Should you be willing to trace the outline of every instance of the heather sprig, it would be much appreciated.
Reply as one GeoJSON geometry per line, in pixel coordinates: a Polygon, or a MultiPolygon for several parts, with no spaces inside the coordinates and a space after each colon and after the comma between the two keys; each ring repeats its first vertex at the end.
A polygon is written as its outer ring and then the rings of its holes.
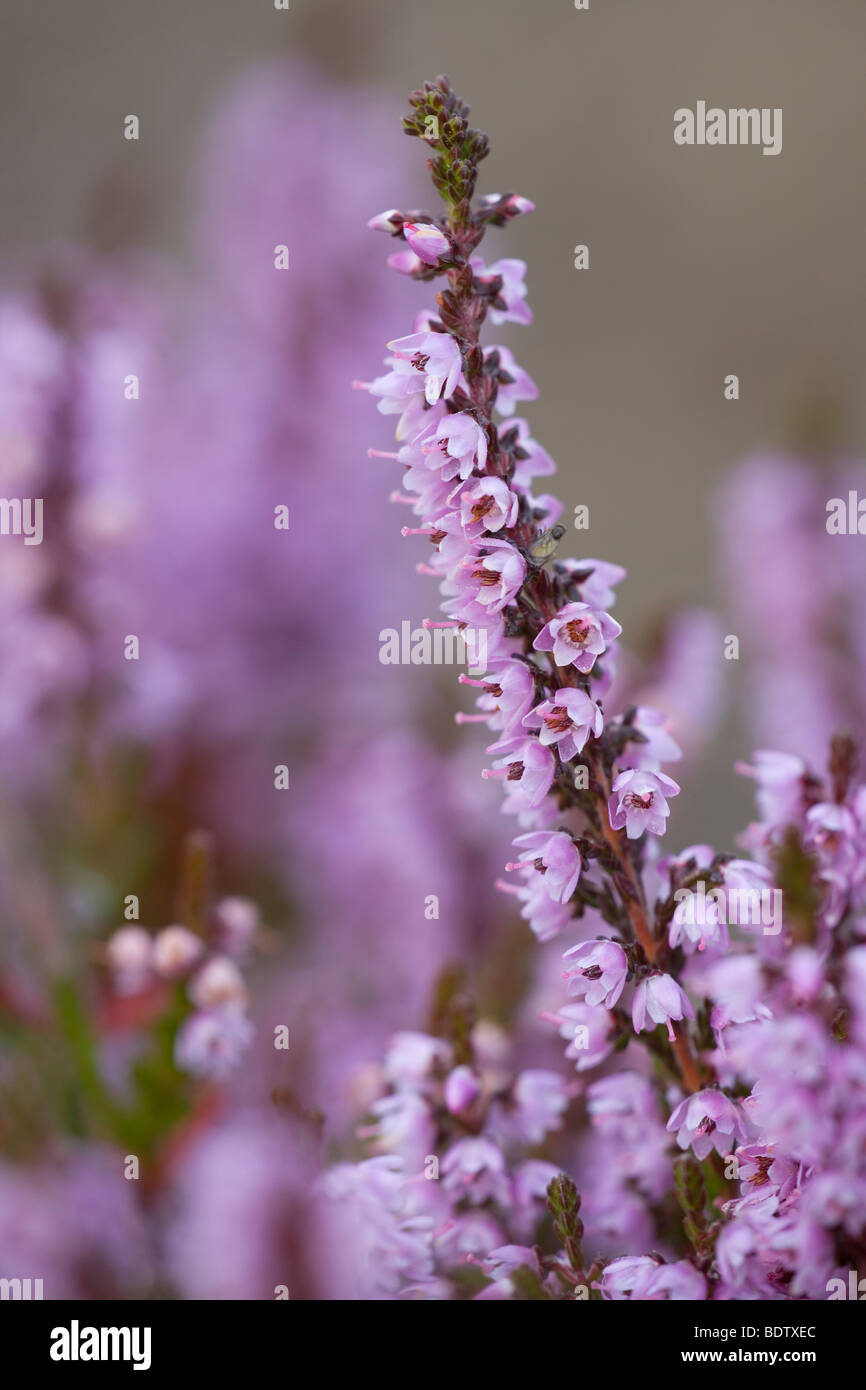
{"type": "MultiPolygon", "coordinates": [[[[657,972],[666,981],[674,958],[664,928],[664,913],[652,921],[642,881],[647,835],[663,833],[670,798],[680,790],[658,763],[681,753],[657,712],[633,707],[617,718],[604,713],[602,698],[610,686],[621,628],[605,610],[624,571],[601,561],[556,559],[561,505],[550,496],[532,497],[532,476],[553,471],[552,462],[520,419],[497,423],[495,413],[510,417],[518,399],[534,399],[537,389],[504,347],[483,347],[479,337],[487,319],[526,321],[524,266],[513,259],[488,266],[475,253],[487,229],[533,207],[517,194],[493,195],[474,209],[471,200],[488,140],[469,125],[469,112],[443,76],[414,94],[404,128],[434,149],[428,161],[433,183],[445,202],[445,214],[383,212],[371,224],[405,240],[411,250],[391,263],[422,281],[442,279],[434,313],[420,315],[415,334],[392,341],[391,373],[368,385],[384,413],[400,413],[398,458],[405,466],[403,495],[423,524],[403,531],[426,534],[436,549],[425,571],[441,576],[446,625],[484,630],[489,660],[478,705],[499,736],[488,751],[502,756],[482,775],[504,779],[508,808],[528,831],[514,842],[522,850],[520,895],[537,934],[551,936],[589,907],[602,916],[628,949],[628,970],[645,996],[673,995],[677,986],[653,983],[657,972]],[[550,891],[558,873],[554,865],[564,866],[569,893],[550,891]]],[[[684,1013],[675,1009],[666,1016],[673,1053],[672,1072],[697,1090],[704,1074],[691,1050],[686,1032],[669,1026],[684,1013]]]]}
{"type": "MultiPolygon", "coordinates": [[[[571,1001],[552,1014],[579,1074],[628,1053],[584,1092],[592,1128],[578,1152],[579,1188],[561,1174],[546,1183],[559,1254],[528,1246],[486,1247],[476,1208],[509,1209],[502,1151],[470,1149],[463,1183],[451,1191],[448,1223],[465,1218],[466,1260],[487,1248],[485,1297],[561,1297],[592,1256],[587,1282],[605,1299],[815,1298],[845,1285],[846,1267],[866,1265],[864,1031],[866,907],[866,787],[858,782],[854,743],[836,740],[825,779],[795,755],[761,751],[739,770],[756,780],[759,817],[741,837],[744,859],[698,844],[662,858],[657,850],[678,785],[660,768],[681,752],[662,714],[638,704],[618,714],[607,709],[621,629],[608,611],[625,570],[601,560],[559,558],[561,504],[532,486],[555,467],[514,408],[538,393],[507,347],[481,344],[484,323],[529,322],[522,261],[485,263],[476,252],[487,229],[533,207],[513,193],[471,202],[486,141],[468,125],[468,110],[441,77],[414,94],[406,130],[431,145],[430,172],[446,206],[443,217],[390,210],[370,222],[406,243],[389,264],[421,282],[443,281],[434,309],[420,314],[410,335],[389,342],[388,372],[367,385],[385,415],[395,415],[403,486],[391,499],[412,509],[421,523],[403,534],[427,536],[433,555],[418,569],[439,579],[444,625],[485,635],[486,671],[460,681],[479,690],[476,716],[457,715],[458,722],[486,722],[495,736],[485,777],[503,781],[506,811],[520,826],[508,890],[540,941],[584,929],[565,955],[571,1001]],[[651,1065],[633,1063],[636,1040],[646,1047],[651,1065]],[[687,1156],[672,1163],[672,1141],[687,1156]]],[[[411,1223],[419,1151],[450,1145],[448,1124],[486,1124],[471,1050],[450,1075],[420,1086],[390,1076],[394,1092],[377,1101],[378,1124],[366,1134],[400,1162],[387,1167],[390,1217],[411,1223]]],[[[422,1268],[420,1296],[451,1296],[430,1245],[393,1273],[393,1292],[411,1293],[410,1270],[422,1268]]],[[[536,1073],[530,1108],[550,1115],[564,1093],[536,1073]]],[[[336,1186],[370,1197],[370,1173],[345,1165],[336,1186]]],[[[420,1051],[437,1057],[443,1042],[426,1039],[420,1051]]]]}

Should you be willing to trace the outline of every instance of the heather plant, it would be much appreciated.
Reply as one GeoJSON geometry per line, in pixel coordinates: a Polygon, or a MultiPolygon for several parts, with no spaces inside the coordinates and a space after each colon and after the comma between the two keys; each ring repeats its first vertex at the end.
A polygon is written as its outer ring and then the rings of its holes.
{"type": "Polygon", "coordinates": [[[602,559],[561,557],[561,505],[534,487],[555,465],[515,409],[539,393],[508,347],[481,341],[484,326],[529,322],[524,264],[511,258],[487,263],[478,252],[486,233],[534,209],[514,192],[475,197],[479,168],[489,145],[444,76],[412,93],[405,131],[424,142],[441,212],[389,209],[371,220],[399,244],[389,265],[438,293],[407,334],[390,340],[385,374],[362,385],[397,423],[398,503],[415,515],[402,534],[423,537],[432,549],[422,569],[440,582],[441,624],[486,631],[487,672],[458,680],[477,691],[475,719],[493,734],[482,778],[499,783],[518,832],[504,885],[539,941],[564,941],[562,1003],[552,1016],[578,1074],[569,1084],[546,1071],[511,1074],[481,1025],[468,1026],[463,1004],[440,1008],[428,1033],[398,1035],[383,1064],[380,1090],[359,1133],[374,1155],[333,1168],[321,1186],[327,1219],[354,1236],[345,1256],[353,1297],[450,1297],[468,1290],[480,1298],[791,1299],[828,1297],[866,1262],[866,1113],[864,1043],[866,788],[858,782],[856,744],[843,734],[833,739],[825,772],[791,753],[761,751],[738,769],[756,782],[759,817],[741,836],[741,856],[694,844],[674,854],[660,851],[677,782],[662,768],[682,755],[664,714],[646,706],[610,707],[622,628],[609,612],[626,570],[602,559]],[[578,1096],[588,1122],[552,1177],[541,1147],[578,1096]],[[544,1183],[549,1221],[534,1207],[544,1183]]]}

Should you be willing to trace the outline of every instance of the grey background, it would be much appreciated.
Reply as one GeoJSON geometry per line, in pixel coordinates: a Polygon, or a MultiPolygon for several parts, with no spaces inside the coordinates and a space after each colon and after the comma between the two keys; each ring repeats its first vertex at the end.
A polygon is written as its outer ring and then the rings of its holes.
{"type": "MultiPolygon", "coordinates": [[[[9,267],[40,245],[85,236],[108,189],[125,188],[120,236],[147,247],[180,250],[188,209],[189,170],[201,124],[225,83],[248,63],[279,53],[310,53],[348,84],[371,81],[382,86],[399,119],[408,89],[445,69],[493,140],[483,187],[517,189],[537,202],[539,212],[516,223],[499,252],[526,257],[535,324],[507,337],[543,390],[529,412],[535,432],[557,459],[567,513],[580,501],[592,509],[588,552],[627,563],[632,581],[622,588],[616,615],[638,638],[665,606],[681,600],[717,602],[712,559],[712,495],[720,476],[741,454],[787,438],[806,405],[829,391],[846,441],[862,450],[866,427],[862,386],[864,163],[866,8],[861,0],[591,0],[588,13],[566,0],[291,0],[290,12],[276,12],[270,0],[3,0],[0,54],[0,259],[9,267]],[[702,99],[721,106],[783,107],[785,143],[775,159],[754,148],[677,148],[673,141],[673,111],[702,99]],[[135,146],[121,140],[125,113],[141,115],[143,139],[135,146]],[[732,371],[741,377],[740,402],[723,400],[723,376],[732,371]],[[591,269],[575,273],[572,247],[589,244],[591,269]]],[[[697,797],[706,805],[707,780],[727,820],[742,821],[749,794],[733,790],[727,768],[743,745],[729,731],[711,757],[697,797]]],[[[721,823],[704,809],[694,827],[704,833],[721,823]]]]}

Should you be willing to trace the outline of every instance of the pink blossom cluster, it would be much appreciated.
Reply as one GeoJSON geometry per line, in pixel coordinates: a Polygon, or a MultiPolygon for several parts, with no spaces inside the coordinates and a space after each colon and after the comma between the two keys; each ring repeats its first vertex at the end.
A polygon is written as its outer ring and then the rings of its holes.
{"type": "Polygon", "coordinates": [[[222,1081],[235,1069],[251,1044],[254,1029],[246,1014],[248,992],[239,963],[249,952],[259,926],[258,910],[249,900],[236,897],[223,899],[216,904],[205,935],[178,923],[163,927],[154,935],[140,925],[125,925],[114,932],[106,944],[106,957],[116,992],[131,997],[159,986],[182,987],[188,1008],[175,1037],[174,1055],[177,1068],[194,1076],[222,1081]]]}
{"type": "Polygon", "coordinates": [[[562,1075],[541,1068],[510,1071],[506,1034],[483,1021],[458,1045],[443,1037],[411,1032],[395,1034],[374,1082],[367,1121],[357,1132],[373,1151],[369,1158],[332,1167],[319,1184],[323,1241],[340,1246],[341,1296],[353,1298],[450,1298],[460,1280],[479,1286],[478,1298],[507,1298],[513,1289],[508,1275],[524,1265],[556,1287],[569,1271],[557,1260],[543,1261],[529,1244],[544,1213],[548,1186],[560,1173],[555,1164],[528,1155],[562,1125],[574,1088],[562,1075]]]}

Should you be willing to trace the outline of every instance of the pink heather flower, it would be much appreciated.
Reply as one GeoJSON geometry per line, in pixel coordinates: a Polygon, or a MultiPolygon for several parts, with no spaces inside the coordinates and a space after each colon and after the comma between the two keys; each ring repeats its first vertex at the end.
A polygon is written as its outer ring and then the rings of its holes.
{"type": "Polygon", "coordinates": [[[260,917],[258,907],[251,900],[237,896],[221,899],[216,905],[214,911],[216,939],[221,949],[231,956],[243,957],[253,942],[260,925],[260,917]]]}
{"type": "Polygon", "coordinates": [[[547,892],[542,875],[535,874],[522,887],[515,889],[510,885],[500,884],[500,887],[516,893],[521,903],[521,917],[528,922],[530,928],[539,941],[545,942],[554,938],[572,924],[573,919],[570,904],[556,902],[547,892]]]}
{"type": "MultiPolygon", "coordinates": [[[[564,903],[571,898],[578,881],[581,868],[580,853],[569,834],[562,832],[537,831],[519,836],[512,842],[523,851],[520,856],[521,864],[532,865],[540,875],[545,890],[554,901],[564,903]]],[[[519,866],[511,864],[511,869],[519,866]]]]}
{"type": "Polygon", "coordinates": [[[597,657],[604,653],[608,643],[618,637],[622,630],[620,625],[606,613],[594,610],[587,602],[566,604],[549,623],[545,625],[532,644],[536,650],[553,652],[556,663],[562,668],[572,664],[583,673],[591,671],[597,657]]]}
{"type": "Polygon", "coordinates": [[[707,1286],[705,1276],[686,1259],[678,1262],[660,1264],[654,1273],[650,1275],[640,1296],[643,1301],[704,1301],[707,1295],[707,1286]]]}
{"type": "Polygon", "coordinates": [[[477,1206],[491,1200],[503,1205],[509,1205],[511,1188],[502,1151],[492,1142],[484,1137],[472,1137],[460,1140],[452,1146],[445,1155],[441,1165],[441,1175],[444,1188],[458,1199],[465,1198],[477,1206]]]}
{"type": "Polygon", "coordinates": [[[516,1245],[505,1245],[491,1251],[482,1262],[482,1271],[495,1281],[504,1280],[517,1269],[525,1266],[538,1276],[541,1272],[536,1251],[528,1247],[516,1245]]]}
{"type": "Polygon", "coordinates": [[[678,794],[680,789],[677,783],[661,772],[628,769],[621,772],[613,783],[612,794],[609,800],[609,815],[611,827],[616,831],[625,827],[628,839],[636,839],[646,830],[657,835],[664,834],[669,810],[666,797],[678,794]]]}
{"type": "Polygon", "coordinates": [[[462,684],[474,684],[480,686],[484,693],[479,696],[476,702],[478,709],[488,714],[487,723],[490,729],[509,732],[521,723],[523,716],[531,706],[535,688],[533,677],[529,669],[522,661],[506,660],[489,672],[484,679],[475,681],[463,675],[458,678],[462,684]]]}
{"type": "Polygon", "coordinates": [[[442,258],[450,256],[451,248],[448,237],[432,224],[405,222],[402,229],[403,234],[412,251],[428,266],[436,266],[442,258]]]}
{"type": "Polygon", "coordinates": [[[646,743],[630,742],[628,746],[628,757],[633,761],[635,768],[655,770],[661,762],[681,760],[682,750],[669,731],[669,724],[665,716],[660,712],[645,706],[639,706],[632,726],[647,739],[646,743]]]}
{"type": "Polygon", "coordinates": [[[664,856],[657,861],[656,868],[665,885],[666,892],[670,891],[675,881],[675,871],[689,868],[692,860],[694,869],[708,869],[712,863],[715,856],[714,850],[711,846],[703,844],[696,844],[687,847],[678,853],[664,856]]]}
{"type": "Polygon", "coordinates": [[[501,478],[485,477],[460,494],[460,510],[464,531],[467,536],[477,537],[485,531],[494,532],[506,527],[512,527],[517,520],[519,499],[501,478]]]}
{"type": "Polygon", "coordinates": [[[393,1035],[384,1062],[384,1074],[387,1081],[398,1089],[420,1089],[429,1084],[436,1074],[451,1067],[451,1050],[446,1040],[418,1032],[403,1031],[393,1035]]]}
{"type": "Polygon", "coordinates": [[[627,1256],[612,1261],[607,1264],[602,1274],[601,1287],[603,1298],[612,1301],[620,1301],[632,1297],[637,1300],[643,1298],[646,1287],[659,1266],[659,1262],[651,1256],[627,1256]]]}
{"type": "Polygon", "coordinates": [[[790,1195],[796,1185],[798,1166],[786,1157],[774,1154],[772,1144],[749,1144],[737,1147],[736,1154],[738,1162],[738,1179],[745,1194],[760,1192],[781,1200],[790,1195]]]}
{"type": "Polygon", "coordinates": [[[771,871],[765,867],[750,860],[740,859],[730,859],[721,866],[725,887],[740,891],[759,891],[772,885],[774,880],[771,871]]]}
{"type": "Polygon", "coordinates": [[[320,1239],[326,1252],[331,1250],[339,1279],[337,1298],[348,1300],[375,1300],[395,1298],[407,1285],[419,1287],[432,1280],[432,1223],[412,1210],[410,1187],[401,1156],[387,1154],[354,1164],[340,1163],[326,1172],[319,1186],[323,1201],[320,1239]]]}
{"type": "Polygon", "coordinates": [[[823,955],[812,948],[805,946],[798,946],[790,954],[786,963],[785,972],[790,985],[794,1000],[799,1003],[809,1003],[817,999],[825,985],[825,960],[823,955]]]}
{"type": "Polygon", "coordinates": [[[427,1101],[415,1092],[407,1090],[394,1092],[376,1100],[370,1105],[370,1112],[375,1118],[375,1124],[359,1129],[358,1137],[374,1141],[379,1150],[401,1154],[410,1168],[420,1168],[435,1139],[435,1127],[427,1101]]]}
{"type": "Polygon", "coordinates": [[[506,1118],[508,1133],[514,1138],[531,1145],[541,1144],[548,1133],[559,1129],[570,1099],[568,1083],[557,1073],[542,1069],[522,1071],[516,1078],[512,1092],[513,1107],[507,1111],[506,1118]]]}
{"type": "Polygon", "coordinates": [[[708,893],[701,881],[695,889],[677,891],[675,908],[669,931],[669,943],[673,948],[682,943],[703,952],[708,944],[726,948],[729,942],[725,894],[720,888],[712,888],[708,893]]]}
{"type": "Polygon", "coordinates": [[[511,745],[507,756],[494,761],[495,772],[484,768],[481,775],[487,778],[498,776],[506,778],[510,791],[519,793],[519,802],[527,808],[540,807],[552,784],[555,773],[555,761],[552,753],[534,738],[504,740],[491,748],[498,749],[505,741],[511,745]]]}
{"type": "Polygon", "coordinates": [[[462,1064],[449,1073],[444,1086],[444,1098],[447,1109],[453,1114],[459,1114],[469,1108],[479,1096],[481,1089],[479,1078],[472,1068],[462,1064]]]}
{"type": "Polygon", "coordinates": [[[736,1141],[743,1142],[748,1136],[738,1105],[719,1090],[702,1090],[685,1098],[673,1110],[667,1124],[667,1130],[677,1135],[678,1146],[682,1149],[691,1147],[697,1159],[703,1160],[714,1148],[722,1157],[732,1152],[736,1141]]]}
{"type": "Polygon", "coordinates": [[[424,263],[410,248],[393,253],[387,257],[386,265],[398,273],[408,275],[415,275],[424,270],[424,263]]]}
{"type": "Polygon", "coordinates": [[[236,1008],[218,1008],[193,1014],[184,1024],[176,1037],[174,1052],[177,1067],[196,1076],[222,1081],[233,1071],[252,1042],[254,1032],[251,1022],[236,1008]]]}
{"type": "Polygon", "coordinates": [[[535,477],[549,476],[556,473],[556,465],[551,456],[531,435],[529,425],[525,419],[516,417],[509,420],[508,425],[499,431],[500,442],[505,447],[513,436],[516,440],[517,458],[512,483],[518,489],[527,490],[535,477]]]}
{"type": "Polygon", "coordinates": [[[639,1033],[647,1027],[647,1014],[650,1021],[650,1029],[662,1023],[667,1026],[669,1040],[674,1041],[676,1037],[671,1020],[694,1019],[694,1010],[685,992],[672,977],[666,974],[656,973],[641,981],[636,988],[632,1006],[632,1018],[635,1032],[639,1033]]]}
{"type": "Polygon", "coordinates": [[[822,862],[842,864],[857,859],[859,847],[856,843],[857,825],[854,815],[847,806],[824,802],[811,806],[806,814],[806,826],[805,843],[820,853],[822,862]]]}
{"type": "MultiPolygon", "coordinates": [[[[483,554],[479,554],[464,562],[459,583],[471,602],[492,613],[498,613],[513,600],[523,584],[526,572],[526,564],[522,556],[508,541],[492,538],[483,542],[483,554]]],[[[461,611],[458,615],[470,620],[472,613],[466,614],[461,611]]]]}
{"type": "Polygon", "coordinates": [[[513,414],[517,401],[533,401],[539,396],[538,387],[526,371],[517,364],[511,351],[506,346],[488,347],[485,352],[485,360],[494,352],[499,353],[500,369],[512,379],[507,383],[500,384],[496,400],[496,408],[504,417],[513,414]]]}
{"type": "Polygon", "coordinates": [[[429,468],[439,470],[442,480],[448,480],[458,475],[462,481],[467,479],[476,467],[483,468],[487,457],[487,436],[472,416],[461,412],[454,414],[447,414],[418,437],[415,443],[419,445],[426,456],[426,463],[429,468]]]}
{"type": "Polygon", "coordinates": [[[403,414],[413,400],[418,400],[423,411],[427,381],[422,368],[417,367],[410,361],[400,358],[386,359],[386,365],[392,369],[376,378],[370,383],[356,383],[380,399],[376,407],[384,415],[403,414]]]}
{"type": "Polygon", "coordinates": [[[555,1015],[542,1015],[558,1026],[560,1036],[569,1043],[564,1056],[574,1062],[576,1071],[589,1070],[600,1064],[612,1051],[611,1035],[613,1024],[611,1014],[603,1007],[594,1007],[584,1002],[562,1005],[555,1015]]]}
{"type": "Polygon", "coordinates": [[[487,266],[479,255],[470,258],[470,264],[477,279],[485,285],[497,277],[502,277],[501,297],[505,305],[504,309],[491,306],[488,311],[489,320],[495,325],[511,322],[527,325],[532,322],[532,313],[526,301],[527,291],[525,282],[526,264],[523,260],[506,258],[487,266]]]}
{"type": "Polygon", "coordinates": [[[802,759],[790,754],[761,750],[754,753],[752,764],[740,763],[735,764],[736,771],[755,780],[757,784],[757,803],[762,820],[771,825],[783,825],[798,819],[802,808],[802,783],[806,768],[802,759]]]}
{"type": "Polygon", "coordinates": [[[505,1234],[501,1226],[489,1213],[475,1209],[469,1209],[448,1220],[433,1233],[435,1255],[445,1267],[449,1267],[474,1261],[502,1244],[505,1234]]]}
{"type": "Polygon", "coordinates": [[[565,561],[566,566],[572,575],[587,575],[580,582],[580,588],[583,600],[595,609],[605,610],[614,605],[616,596],[613,588],[626,578],[627,572],[623,567],[609,562],[592,558],[565,561]]]}
{"type": "Polygon", "coordinates": [[[391,341],[387,345],[398,361],[407,363],[422,376],[425,398],[431,406],[442,396],[447,400],[456,388],[461,373],[462,361],[459,345],[450,334],[430,332],[418,332],[391,341]]]}
{"type": "Polygon", "coordinates": [[[603,1003],[607,1009],[613,1008],[622,993],[628,974],[628,963],[624,950],[615,942],[603,939],[577,944],[564,954],[564,959],[571,962],[565,976],[569,979],[569,995],[583,997],[588,1005],[595,1006],[603,1003]]]}
{"type": "Polygon", "coordinates": [[[557,745],[560,758],[565,762],[578,756],[591,735],[597,738],[602,734],[604,721],[601,708],[585,691],[566,687],[557,690],[552,700],[544,701],[523,718],[524,727],[540,730],[539,737],[542,744],[557,745]]]}
{"type": "Polygon", "coordinates": [[[754,955],[732,954],[710,962],[705,966],[690,970],[688,982],[697,992],[717,1002],[711,1016],[711,1025],[717,1033],[729,1025],[750,1022],[760,1017],[770,1018],[770,1010],[761,1002],[765,987],[761,963],[754,955]]]}
{"type": "Polygon", "coordinates": [[[163,928],[154,938],[152,950],[153,966],[157,973],[168,978],[175,978],[186,973],[202,954],[204,948],[202,940],[183,926],[176,925],[163,928]]]}

